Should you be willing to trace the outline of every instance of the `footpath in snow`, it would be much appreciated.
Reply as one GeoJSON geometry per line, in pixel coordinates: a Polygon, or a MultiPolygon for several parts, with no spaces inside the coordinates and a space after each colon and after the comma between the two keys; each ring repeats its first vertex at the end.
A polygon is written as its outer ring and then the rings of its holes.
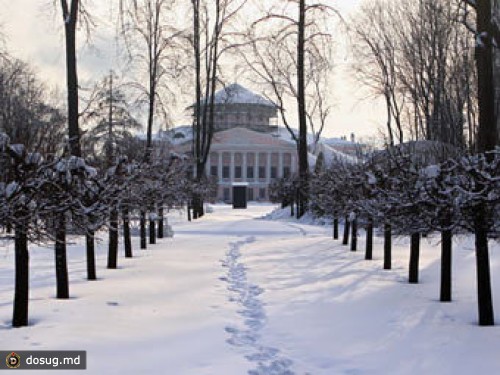
{"type": "MultiPolygon", "coordinates": [[[[500,327],[481,328],[476,325],[477,317],[473,240],[459,237],[454,243],[453,292],[454,303],[438,303],[439,281],[439,242],[435,237],[422,242],[421,285],[407,284],[408,243],[406,239],[395,240],[392,271],[382,271],[382,250],[380,237],[375,240],[374,261],[364,261],[362,231],[356,253],[332,239],[330,227],[309,225],[288,219],[275,220],[263,219],[275,206],[251,205],[248,210],[236,210],[220,205],[201,220],[189,223],[179,214],[170,214],[175,236],[141,251],[135,238],[135,259],[119,258],[119,270],[106,270],[106,241],[98,246],[98,281],[85,281],[85,249],[78,241],[68,248],[71,300],[56,300],[52,249],[31,247],[30,328],[10,329],[13,281],[13,251],[11,243],[0,246],[0,349],[5,350],[87,350],[89,374],[248,375],[361,374],[500,374],[500,327]]],[[[497,323],[500,323],[500,246],[492,243],[491,256],[493,289],[497,323]]]]}

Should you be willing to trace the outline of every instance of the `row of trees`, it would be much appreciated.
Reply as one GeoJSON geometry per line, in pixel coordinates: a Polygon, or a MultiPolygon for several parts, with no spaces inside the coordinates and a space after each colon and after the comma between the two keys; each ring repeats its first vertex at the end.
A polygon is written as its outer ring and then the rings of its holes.
{"type": "MultiPolygon", "coordinates": [[[[149,217],[149,243],[155,243],[157,235],[163,237],[163,215],[166,208],[183,205],[193,194],[202,200],[213,193],[213,181],[208,181],[202,176],[192,181],[193,169],[188,159],[174,155],[153,140],[152,130],[156,114],[166,114],[168,103],[168,78],[178,78],[185,60],[178,57],[182,50],[176,43],[189,39],[184,29],[180,31],[171,26],[173,1],[158,0],[144,1],[120,1],[120,30],[133,68],[138,77],[137,81],[119,85],[113,72],[95,87],[82,109],[80,84],[78,80],[77,33],[83,28],[89,33],[93,31],[92,6],[85,1],[60,1],[65,34],[67,82],[67,116],[46,104],[46,91],[26,64],[1,54],[1,96],[2,132],[0,197],[1,203],[0,227],[9,233],[15,231],[16,279],[13,326],[28,325],[29,242],[54,241],[58,298],[69,298],[69,291],[66,260],[66,236],[69,229],[86,236],[88,279],[96,279],[94,252],[95,233],[105,226],[109,233],[108,268],[116,268],[120,218],[122,223],[126,256],[132,256],[130,236],[130,218],[140,216],[141,248],[147,247],[147,221],[149,217]],[[140,126],[132,114],[127,93],[138,93],[136,103],[147,106],[147,129],[145,142],[132,135],[140,126]],[[67,133],[61,126],[67,121],[67,133]]],[[[210,80],[215,82],[216,72],[210,80]]]]}
{"type": "Polygon", "coordinates": [[[472,156],[461,156],[457,150],[437,142],[421,141],[405,144],[377,153],[367,162],[354,165],[338,160],[327,168],[316,172],[311,178],[311,210],[317,215],[328,215],[334,219],[333,235],[336,240],[339,236],[338,225],[340,217],[345,219],[343,244],[348,244],[349,232],[352,232],[351,249],[357,250],[357,231],[360,226],[366,230],[366,259],[372,259],[374,229],[384,234],[384,269],[391,269],[391,236],[411,236],[409,279],[412,283],[418,282],[418,269],[420,238],[436,231],[440,232],[442,248],[441,301],[451,301],[451,273],[452,239],[453,234],[474,233],[476,240],[476,247],[479,319],[480,325],[492,325],[494,321],[491,293],[488,252],[488,238],[500,239],[500,150],[472,156]]]}
{"type": "MultiPolygon", "coordinates": [[[[0,230],[9,233],[14,231],[16,273],[13,323],[15,327],[28,325],[29,256],[28,243],[54,243],[57,298],[69,298],[66,246],[67,232],[86,236],[87,262],[87,276],[89,280],[96,280],[96,266],[94,248],[95,239],[99,230],[108,229],[109,243],[107,268],[117,269],[119,228],[122,227],[125,257],[133,257],[130,226],[131,219],[137,217],[148,208],[149,212],[149,242],[153,244],[164,235],[164,210],[184,205],[194,190],[201,196],[211,194],[208,183],[195,184],[190,177],[190,162],[186,159],[155,148],[150,164],[118,157],[108,168],[93,168],[82,159],[74,156],[44,157],[39,153],[31,152],[22,145],[11,143],[7,135],[0,133],[0,169],[2,173],[0,181],[0,230]]],[[[141,248],[147,248],[146,220],[140,224],[141,238],[141,248]]]]}

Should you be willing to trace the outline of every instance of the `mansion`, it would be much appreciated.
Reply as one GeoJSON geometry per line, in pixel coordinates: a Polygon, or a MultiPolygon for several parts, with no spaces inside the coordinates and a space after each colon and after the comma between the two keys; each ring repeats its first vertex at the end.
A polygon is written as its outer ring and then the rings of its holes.
{"type": "MultiPolygon", "coordinates": [[[[214,124],[215,132],[213,137],[209,156],[206,166],[206,175],[217,177],[218,185],[216,200],[231,203],[233,199],[233,186],[247,186],[247,200],[252,201],[269,201],[269,185],[273,180],[289,176],[297,173],[298,164],[296,143],[291,137],[287,130],[278,127],[278,107],[272,102],[238,84],[233,84],[217,92],[214,99],[215,103],[214,124]]],[[[190,125],[169,130],[169,138],[173,144],[174,150],[179,153],[190,154],[192,147],[192,129],[190,125]]],[[[317,149],[350,158],[342,152],[336,151],[330,145],[326,144],[317,149]]],[[[316,155],[310,154],[310,166],[315,164],[316,155]]],[[[347,141],[340,140],[339,146],[353,144],[347,141]]]]}
{"type": "Polygon", "coordinates": [[[207,175],[218,177],[219,185],[216,199],[228,202],[232,201],[232,185],[247,183],[248,200],[269,200],[268,186],[273,179],[287,177],[296,172],[297,160],[295,143],[282,140],[269,133],[263,133],[240,127],[219,132],[214,135],[210,154],[206,168],[207,175]]]}
{"type": "MultiPolygon", "coordinates": [[[[269,197],[268,187],[272,180],[289,176],[297,171],[297,153],[295,141],[284,139],[278,132],[277,119],[278,109],[275,104],[261,96],[250,91],[238,84],[233,84],[215,93],[215,118],[214,123],[215,133],[212,140],[210,155],[207,161],[206,170],[207,175],[217,177],[218,183],[217,200],[228,202],[232,202],[232,186],[246,184],[249,201],[267,201],[269,197]]],[[[176,152],[189,153],[192,142],[192,135],[179,132],[172,135],[176,142],[176,152]]]]}

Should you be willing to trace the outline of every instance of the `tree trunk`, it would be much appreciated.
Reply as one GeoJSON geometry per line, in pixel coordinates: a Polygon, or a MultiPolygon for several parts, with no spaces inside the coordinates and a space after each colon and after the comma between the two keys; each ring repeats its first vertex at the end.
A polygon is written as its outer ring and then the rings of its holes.
{"type": "Polygon", "coordinates": [[[78,0],[71,1],[71,9],[66,9],[63,14],[65,29],[66,62],[67,76],[67,92],[68,114],[68,127],[69,149],[71,155],[81,157],[80,136],[78,121],[79,117],[78,77],[77,74],[76,47],[76,29],[78,18],[79,4],[78,0]]]}
{"type": "MultiPolygon", "coordinates": [[[[201,195],[199,194],[195,194],[193,198],[193,217],[194,219],[198,219],[204,216],[204,201],[201,195]]],[[[198,167],[200,169],[202,170],[197,172],[199,173],[204,173],[202,168],[198,167]]]]}
{"type": "Polygon", "coordinates": [[[94,235],[95,235],[94,231],[89,230],[86,234],[86,238],[87,272],[87,280],[97,280],[96,273],[95,249],[95,239],[94,235]]]}
{"type": "Polygon", "coordinates": [[[490,326],[494,325],[494,317],[491,287],[491,283],[489,257],[487,229],[483,213],[484,213],[484,206],[478,211],[475,218],[475,238],[477,277],[478,308],[479,316],[479,325],[484,326],[490,326]]]}
{"type": "Polygon", "coordinates": [[[338,218],[336,215],[333,220],[333,239],[336,240],[338,239],[339,235],[339,230],[338,225],[339,227],[338,218]]]}
{"type": "Polygon", "coordinates": [[[295,192],[295,195],[296,209],[295,208],[296,219],[299,219],[300,217],[300,210],[299,206],[301,197],[300,196],[300,190],[298,187],[295,192]]]}
{"type": "Polygon", "coordinates": [[[492,36],[494,35],[492,28],[492,4],[491,0],[481,0],[476,1],[477,17],[477,31],[478,39],[475,52],[478,82],[478,96],[479,122],[477,146],[479,152],[484,152],[494,150],[498,143],[498,136],[495,106],[495,91],[493,46],[492,36]]]}
{"type": "Polygon", "coordinates": [[[368,260],[372,260],[373,258],[373,221],[370,219],[367,226],[366,235],[366,242],[365,259],[368,260]]]}
{"type": "Polygon", "coordinates": [[[410,257],[409,266],[409,283],[419,283],[419,269],[420,247],[420,233],[415,233],[411,235],[410,257]]]}
{"type": "MultiPolygon", "coordinates": [[[[479,153],[494,150],[499,141],[498,137],[495,93],[493,44],[492,38],[494,24],[492,14],[492,0],[480,0],[476,2],[477,22],[477,33],[480,43],[476,41],[476,64],[478,79],[478,97],[479,123],[477,147],[479,153]]],[[[480,326],[487,326],[494,325],[494,318],[491,288],[489,257],[487,234],[488,230],[485,217],[486,213],[485,207],[481,205],[477,210],[475,220],[475,237],[476,257],[479,322],[480,326]]]]}
{"type": "MultiPolygon", "coordinates": [[[[207,95],[202,116],[202,106],[201,67],[202,61],[200,15],[200,5],[199,1],[192,1],[193,7],[193,45],[195,61],[195,95],[196,97],[194,123],[193,122],[194,132],[194,138],[193,151],[195,163],[195,178],[197,182],[201,180],[200,169],[202,174],[204,169],[199,167],[203,164],[204,154],[207,149],[205,146],[207,131],[210,132],[210,128],[213,123],[213,96],[207,95]],[[210,101],[207,107],[207,100],[210,96],[210,101]],[[207,109],[210,109],[210,115],[207,115],[207,109]]],[[[188,205],[188,220],[191,221],[191,207],[192,209],[192,219],[195,220],[202,216],[199,207],[198,197],[196,193],[193,193],[191,205],[188,205]]],[[[214,83],[213,79],[215,78],[216,72],[207,73],[207,94],[209,94],[210,88],[214,83]]],[[[206,63],[209,69],[217,67],[212,67],[213,59],[207,59],[206,63]]],[[[216,3],[217,11],[219,3],[216,3]]],[[[213,56],[214,60],[218,57],[213,56]]],[[[216,30],[219,28],[217,24],[216,30]]]]}
{"type": "Polygon", "coordinates": [[[57,216],[56,235],[55,250],[56,285],[57,292],[56,295],[58,299],[69,299],[69,291],[68,270],[67,265],[66,242],[66,234],[65,217],[64,213],[58,213],[57,216]]]}
{"type": "Polygon", "coordinates": [[[156,86],[154,74],[157,74],[151,71],[149,72],[150,76],[149,80],[150,82],[149,86],[148,101],[148,108],[147,129],[146,152],[145,156],[145,160],[148,164],[151,162],[152,152],[152,130],[154,122],[154,118],[156,91],[156,86]]]}
{"type": "Polygon", "coordinates": [[[357,219],[353,219],[351,227],[352,227],[351,242],[351,251],[357,251],[357,219]]]}
{"type": "Polygon", "coordinates": [[[26,226],[20,225],[15,228],[15,287],[14,298],[13,319],[12,323],[13,327],[20,327],[28,325],[29,288],[29,257],[27,235],[26,230],[26,226]]]}
{"type": "Polygon", "coordinates": [[[306,17],[306,7],[305,0],[299,0],[299,17],[297,25],[298,26],[297,55],[297,100],[298,110],[299,132],[299,138],[298,151],[299,165],[300,189],[298,205],[298,217],[304,216],[307,207],[308,175],[309,171],[308,160],[307,137],[307,121],[306,104],[305,81],[305,39],[306,17]]]}
{"type": "Polygon", "coordinates": [[[198,204],[197,200],[197,196],[195,195],[193,195],[192,204],[192,214],[193,220],[197,220],[199,217],[198,204]]]}
{"type": "Polygon", "coordinates": [[[117,269],[118,247],[118,242],[119,238],[118,229],[118,211],[113,207],[110,213],[109,230],[109,239],[108,258],[108,262],[107,269],[117,269]]]}
{"type": "Polygon", "coordinates": [[[149,243],[152,244],[156,244],[156,221],[154,215],[154,209],[151,209],[149,217],[149,243]]]}
{"type": "Polygon", "coordinates": [[[343,240],[342,245],[348,245],[349,241],[350,222],[348,216],[345,217],[344,225],[344,229],[343,240]]]}
{"type": "Polygon", "coordinates": [[[146,249],[147,247],[146,228],[146,213],[143,209],[140,212],[140,248],[142,249],[146,249]]]}
{"type": "Polygon", "coordinates": [[[392,267],[392,228],[390,224],[385,224],[384,227],[384,264],[383,268],[386,270],[390,270],[392,267]]]}
{"type": "Polygon", "coordinates": [[[191,212],[191,207],[188,203],[187,207],[187,211],[188,221],[190,222],[192,221],[191,212]]]}
{"type": "Polygon", "coordinates": [[[158,212],[158,220],[157,237],[160,239],[164,238],[164,210],[163,205],[159,205],[158,212]]]}
{"type": "Polygon", "coordinates": [[[440,302],[451,302],[452,298],[452,233],[449,229],[441,232],[441,272],[440,295],[440,302]]]}
{"type": "Polygon", "coordinates": [[[132,258],[133,256],[130,228],[130,217],[128,208],[124,208],[122,211],[123,227],[123,235],[124,243],[125,257],[128,258],[132,258]]]}

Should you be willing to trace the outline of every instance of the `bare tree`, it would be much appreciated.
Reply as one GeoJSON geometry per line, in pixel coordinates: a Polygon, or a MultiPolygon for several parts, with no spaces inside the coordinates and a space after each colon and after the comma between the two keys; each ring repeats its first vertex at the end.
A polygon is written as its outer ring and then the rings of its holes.
{"type": "Polygon", "coordinates": [[[387,132],[389,139],[389,145],[394,145],[396,137],[399,143],[403,143],[404,137],[402,118],[402,109],[405,103],[405,97],[401,94],[401,90],[399,77],[397,52],[399,47],[397,38],[398,34],[397,29],[400,24],[401,17],[399,5],[388,1],[380,1],[371,3],[367,2],[356,16],[354,24],[351,28],[355,58],[354,67],[357,78],[371,89],[376,96],[383,96],[387,111],[387,132]]]}
{"type": "Polygon", "coordinates": [[[0,130],[7,134],[13,143],[25,144],[31,150],[38,152],[45,156],[56,153],[61,145],[63,136],[62,132],[65,118],[54,102],[54,94],[45,87],[36,76],[29,65],[4,53],[0,60],[0,130]]]}
{"type": "Polygon", "coordinates": [[[442,0],[433,1],[428,0],[408,1],[380,0],[366,5],[355,18],[355,26],[351,28],[355,42],[354,51],[356,60],[354,67],[360,80],[367,85],[375,95],[384,97],[387,107],[387,125],[390,143],[394,143],[392,120],[395,124],[395,134],[401,144],[405,129],[406,139],[424,139],[450,143],[459,148],[465,148],[465,123],[469,124],[468,132],[470,141],[474,138],[475,102],[472,90],[475,84],[470,36],[462,25],[456,22],[456,8],[450,2],[442,0]]]}
{"type": "Polygon", "coordinates": [[[308,3],[304,0],[289,0],[283,3],[272,3],[254,23],[247,37],[247,43],[250,47],[250,54],[244,49],[242,55],[254,77],[255,81],[265,87],[269,98],[277,103],[282,121],[297,145],[299,168],[299,201],[297,213],[299,217],[305,213],[307,198],[307,181],[309,172],[308,157],[308,129],[312,130],[315,140],[319,139],[330,109],[324,98],[327,79],[331,67],[330,56],[331,36],[327,28],[328,16],[334,11],[331,7],[319,2],[308,3]],[[285,108],[289,99],[293,99],[296,104],[299,131],[297,135],[293,129],[285,108]]]}
{"type": "Polygon", "coordinates": [[[80,134],[79,123],[79,102],[78,85],[77,62],[77,31],[80,24],[89,31],[93,24],[92,20],[85,4],[85,0],[60,0],[65,33],[66,68],[67,90],[68,128],[68,134],[69,150],[70,154],[79,157],[81,156],[80,134]]]}
{"type": "MultiPolygon", "coordinates": [[[[481,153],[494,150],[499,141],[495,106],[494,67],[494,46],[498,46],[500,41],[499,27],[496,17],[493,17],[493,2],[489,0],[480,0],[476,1],[464,0],[459,2],[459,9],[463,11],[461,21],[474,35],[476,39],[476,46],[475,51],[478,80],[477,94],[478,98],[479,120],[477,146],[477,151],[481,153]],[[470,23],[471,9],[475,20],[475,24],[470,23]]],[[[476,207],[474,222],[476,243],[477,282],[479,319],[479,324],[486,326],[494,325],[494,318],[491,288],[491,282],[488,243],[487,235],[489,230],[488,221],[488,209],[484,203],[476,207]]]]}
{"type": "MultiPolygon", "coordinates": [[[[191,0],[193,16],[192,52],[194,57],[195,97],[193,123],[193,158],[195,162],[194,171],[194,178],[200,183],[205,177],[205,168],[209,154],[214,131],[215,101],[215,92],[220,79],[221,60],[226,52],[235,47],[235,43],[229,37],[232,33],[230,29],[233,22],[237,20],[237,16],[246,4],[248,0],[217,0],[213,2],[198,0],[191,0]]],[[[203,202],[201,198],[195,195],[193,199],[194,219],[203,215],[203,202]]]]}
{"type": "MultiPolygon", "coordinates": [[[[152,140],[153,128],[157,114],[161,114],[163,119],[167,119],[168,115],[166,100],[175,101],[175,96],[171,90],[171,82],[166,79],[176,77],[181,69],[183,60],[179,55],[184,52],[177,44],[183,31],[175,26],[174,19],[174,10],[175,0],[120,0],[120,9],[121,32],[124,39],[133,68],[137,70],[138,78],[130,85],[139,92],[139,101],[145,103],[147,107],[146,149],[144,159],[147,163],[151,161],[153,144],[152,140]]],[[[144,207],[141,211],[141,228],[145,228],[146,210],[144,207]]],[[[146,248],[145,231],[141,229],[141,248],[146,248]]],[[[153,227],[149,234],[154,234],[155,221],[151,219],[149,225],[153,227]]],[[[155,207],[148,207],[149,211],[154,211],[155,207]]],[[[154,243],[154,239],[150,235],[150,243],[154,243]]]]}
{"type": "Polygon", "coordinates": [[[152,136],[156,115],[161,114],[165,120],[168,112],[167,99],[171,101],[175,100],[175,95],[172,88],[172,82],[167,79],[177,77],[182,68],[184,59],[180,57],[182,50],[178,44],[183,31],[175,26],[175,0],[120,0],[120,9],[121,32],[125,42],[132,67],[138,75],[136,80],[130,85],[139,92],[139,101],[147,105],[147,114],[146,147],[145,160],[150,160],[152,149],[152,136]]]}
{"type": "Polygon", "coordinates": [[[109,168],[116,161],[113,159],[120,155],[126,141],[133,136],[133,132],[141,128],[140,123],[136,120],[132,114],[132,106],[129,99],[126,94],[126,88],[123,80],[112,71],[95,86],[88,100],[88,105],[83,114],[83,119],[85,131],[83,137],[85,156],[96,159],[96,162],[101,163],[109,168]]]}

